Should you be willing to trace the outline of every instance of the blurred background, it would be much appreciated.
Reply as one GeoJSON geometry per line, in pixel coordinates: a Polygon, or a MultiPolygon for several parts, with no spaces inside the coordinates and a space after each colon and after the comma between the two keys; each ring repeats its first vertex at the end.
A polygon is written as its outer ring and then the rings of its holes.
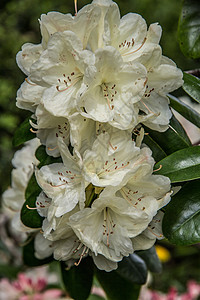
{"type": "MultiPolygon", "coordinates": [[[[10,182],[11,160],[14,153],[17,149],[14,149],[12,145],[12,138],[16,128],[25,118],[28,115],[27,111],[20,110],[15,107],[15,99],[17,90],[25,77],[16,64],[15,58],[22,45],[27,42],[39,44],[41,39],[38,20],[41,14],[51,11],[58,11],[64,13],[70,13],[74,14],[74,4],[72,0],[2,0],[0,2],[0,140],[0,194],[9,186],[10,182]]],[[[163,54],[169,57],[176,62],[178,66],[183,70],[195,69],[200,65],[198,61],[190,60],[183,55],[180,50],[177,39],[177,31],[178,21],[182,3],[182,0],[118,0],[117,2],[123,15],[129,12],[133,12],[141,14],[149,25],[152,23],[157,22],[162,26],[163,32],[161,40],[161,45],[163,49],[163,54]]],[[[163,261],[164,265],[164,270],[162,274],[154,276],[151,286],[155,289],[166,292],[170,286],[175,285],[182,293],[186,286],[186,282],[190,279],[194,279],[200,283],[200,262],[199,245],[195,245],[190,247],[175,247],[169,244],[165,240],[160,243],[165,248],[160,248],[160,257],[163,261]]],[[[91,2],[86,0],[78,0],[78,9],[91,2]]],[[[3,246],[0,243],[0,251],[3,246]]]]}

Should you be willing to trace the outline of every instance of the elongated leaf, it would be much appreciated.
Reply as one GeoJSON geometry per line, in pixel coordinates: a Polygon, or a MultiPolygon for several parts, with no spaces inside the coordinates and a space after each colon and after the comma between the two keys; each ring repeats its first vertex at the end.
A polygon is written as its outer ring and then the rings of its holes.
{"type": "Polygon", "coordinates": [[[103,271],[98,270],[100,269],[95,269],[95,273],[98,280],[105,292],[108,300],[137,300],[140,290],[140,285],[134,284],[120,276],[116,271],[107,272],[103,271]]]}
{"type": "Polygon", "coordinates": [[[178,151],[170,155],[159,162],[155,165],[155,169],[162,165],[162,167],[158,172],[157,170],[156,174],[166,175],[165,176],[169,177],[172,183],[179,182],[188,181],[200,178],[200,148],[199,146],[195,146],[193,147],[189,147],[178,151]]]}
{"type": "Polygon", "coordinates": [[[39,194],[41,190],[41,189],[37,183],[36,178],[34,172],[30,179],[27,186],[25,193],[25,199],[28,199],[32,194],[36,194],[39,195],[39,194]]]}
{"type": "Polygon", "coordinates": [[[175,97],[171,95],[168,95],[170,99],[170,103],[171,107],[181,114],[183,116],[192,123],[198,127],[200,127],[200,114],[191,107],[175,97]]]}
{"type": "Polygon", "coordinates": [[[24,225],[31,228],[38,228],[38,229],[42,227],[43,218],[40,216],[35,208],[36,206],[35,202],[38,195],[38,191],[36,192],[31,194],[22,207],[21,212],[21,220],[24,225]]]}
{"type": "Polygon", "coordinates": [[[73,299],[78,300],[85,300],[88,298],[92,286],[94,269],[93,268],[93,262],[90,256],[82,260],[79,266],[75,266],[70,269],[71,270],[66,270],[66,266],[64,262],[61,262],[61,271],[63,282],[67,291],[73,299]]]}
{"type": "Polygon", "coordinates": [[[164,132],[158,132],[145,127],[145,132],[149,132],[149,137],[154,140],[167,155],[168,155],[178,150],[189,147],[191,143],[185,131],[181,125],[178,121],[173,115],[170,121],[170,126],[168,130],[164,132]]]}
{"type": "Polygon", "coordinates": [[[160,273],[162,270],[162,265],[158,257],[154,245],[153,247],[147,250],[138,251],[136,252],[145,262],[147,266],[150,271],[156,273],[160,273]]]}
{"type": "Polygon", "coordinates": [[[141,258],[136,254],[132,254],[128,256],[130,257],[124,257],[122,261],[118,263],[118,267],[117,271],[121,276],[130,281],[133,283],[139,284],[143,284],[146,282],[147,276],[147,268],[145,263],[143,259],[141,258]]]}
{"type": "Polygon", "coordinates": [[[195,59],[200,57],[200,4],[199,0],[184,0],[183,3],[182,11],[180,16],[178,28],[178,37],[181,50],[185,56],[195,59]]]}
{"type": "Polygon", "coordinates": [[[36,266],[40,266],[48,263],[52,261],[53,261],[53,256],[51,256],[47,258],[41,260],[36,258],[34,254],[35,253],[34,244],[34,240],[33,238],[30,242],[23,247],[23,260],[25,265],[32,267],[36,266]]]}
{"type": "Polygon", "coordinates": [[[143,142],[152,150],[152,155],[156,162],[160,161],[162,159],[168,155],[164,152],[164,151],[150,135],[145,135],[143,142]]]}
{"type": "Polygon", "coordinates": [[[30,131],[31,127],[30,123],[29,122],[30,117],[29,117],[24,120],[24,121],[16,130],[13,139],[13,146],[16,147],[22,144],[27,141],[36,137],[34,133],[30,131]]]}
{"type": "Polygon", "coordinates": [[[191,97],[196,101],[199,103],[200,103],[200,80],[199,78],[184,72],[183,75],[184,82],[183,87],[183,88],[187,94],[191,97]]]}
{"type": "Polygon", "coordinates": [[[163,221],[163,231],[164,235],[168,238],[170,242],[179,245],[188,245],[200,242],[200,184],[200,180],[195,180],[184,185],[182,189],[172,198],[171,202],[167,206],[163,221]]]}
{"type": "Polygon", "coordinates": [[[51,156],[49,156],[46,152],[45,146],[41,145],[40,148],[39,146],[35,153],[36,158],[40,161],[40,163],[38,167],[39,168],[43,167],[42,166],[51,164],[56,163],[62,162],[61,157],[57,157],[55,158],[51,156]]]}

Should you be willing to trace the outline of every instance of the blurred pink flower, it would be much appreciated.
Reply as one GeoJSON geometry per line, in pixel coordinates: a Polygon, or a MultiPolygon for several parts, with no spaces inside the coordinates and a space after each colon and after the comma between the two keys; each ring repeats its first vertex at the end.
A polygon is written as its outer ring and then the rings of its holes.
{"type": "Polygon", "coordinates": [[[177,288],[173,287],[170,288],[168,293],[166,294],[162,293],[158,291],[155,291],[148,289],[145,285],[142,289],[139,298],[139,300],[197,300],[200,295],[200,284],[194,281],[189,281],[187,284],[187,289],[186,293],[180,294],[178,294],[177,288]]]}
{"type": "Polygon", "coordinates": [[[14,282],[10,282],[8,279],[4,279],[0,280],[0,299],[3,300],[55,300],[62,296],[62,291],[58,289],[51,289],[44,291],[45,288],[47,288],[47,280],[44,278],[38,278],[34,280],[33,280],[25,274],[24,273],[20,273],[17,278],[14,282]]]}

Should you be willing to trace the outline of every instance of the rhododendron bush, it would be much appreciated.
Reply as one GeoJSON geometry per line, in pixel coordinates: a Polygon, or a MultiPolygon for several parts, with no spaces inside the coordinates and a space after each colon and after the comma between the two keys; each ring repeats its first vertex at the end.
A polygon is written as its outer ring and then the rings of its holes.
{"type": "MultiPolygon", "coordinates": [[[[158,22],[147,26],[146,22],[139,14],[131,13],[121,17],[118,5],[111,0],[95,0],[78,11],[75,0],[75,15],[52,12],[42,15],[39,21],[41,33],[41,44],[25,43],[17,55],[17,64],[26,77],[17,93],[16,104],[18,108],[30,111],[31,115],[17,130],[14,137],[14,146],[25,145],[17,151],[12,161],[13,167],[11,188],[3,193],[3,209],[10,217],[13,230],[17,231],[23,243],[23,260],[26,265],[36,266],[48,263],[54,260],[59,261],[63,280],[69,296],[77,300],[88,299],[94,274],[103,287],[109,299],[137,299],[141,284],[145,283],[148,269],[153,272],[158,272],[162,269],[154,247],[155,242],[165,237],[172,243],[178,245],[188,245],[200,242],[199,209],[200,149],[198,145],[193,145],[182,126],[174,115],[172,108],[199,127],[200,117],[195,110],[170,94],[182,86],[195,101],[200,102],[199,90],[200,82],[197,77],[181,71],[171,59],[163,55],[160,41],[162,30],[158,22]]],[[[182,41],[185,22],[180,18],[179,36],[182,41]]],[[[192,56],[199,50],[192,45],[192,56]]]]}

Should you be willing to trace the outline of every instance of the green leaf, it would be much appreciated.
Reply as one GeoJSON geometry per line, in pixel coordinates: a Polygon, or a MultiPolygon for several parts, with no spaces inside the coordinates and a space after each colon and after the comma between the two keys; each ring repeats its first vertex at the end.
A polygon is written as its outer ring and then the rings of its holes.
{"type": "Polygon", "coordinates": [[[189,147],[191,143],[185,131],[182,126],[175,117],[174,115],[173,115],[170,121],[170,127],[164,132],[158,132],[153,130],[146,127],[145,128],[145,132],[148,132],[151,139],[160,146],[161,149],[168,155],[178,150],[189,147]]]}
{"type": "Polygon", "coordinates": [[[23,258],[24,264],[31,267],[38,266],[39,266],[50,263],[52,260],[53,262],[53,256],[48,257],[44,259],[37,259],[34,254],[35,253],[34,244],[34,239],[32,238],[30,242],[23,247],[23,258]]]}
{"type": "Polygon", "coordinates": [[[198,127],[200,127],[200,114],[191,107],[175,97],[171,95],[168,95],[170,99],[170,106],[179,113],[192,123],[198,127]]]}
{"type": "Polygon", "coordinates": [[[35,191],[37,192],[31,194],[29,197],[24,203],[21,210],[21,220],[24,225],[31,228],[38,228],[38,229],[42,227],[43,218],[39,215],[36,209],[34,209],[36,207],[36,204],[35,204],[37,196],[38,196],[38,191],[35,191]],[[28,204],[28,208],[27,206],[28,204]],[[32,209],[30,208],[34,208],[32,209]]]}
{"type": "Polygon", "coordinates": [[[92,294],[92,296],[91,294],[87,300],[105,300],[105,298],[99,296],[94,294],[92,294]]]}
{"type": "Polygon", "coordinates": [[[160,161],[162,159],[168,155],[164,152],[164,151],[157,143],[157,142],[153,140],[153,138],[149,135],[145,135],[143,141],[152,151],[152,155],[156,162],[160,161]]]}
{"type": "Polygon", "coordinates": [[[196,101],[199,103],[200,103],[200,79],[197,77],[187,73],[183,72],[183,76],[184,82],[183,86],[182,86],[185,92],[196,101]]]}
{"type": "Polygon", "coordinates": [[[145,262],[147,266],[150,271],[156,273],[160,273],[162,270],[162,265],[158,257],[154,246],[148,250],[136,251],[137,255],[139,255],[145,262]]]}
{"type": "Polygon", "coordinates": [[[155,169],[159,168],[160,164],[162,167],[158,172],[157,170],[156,174],[166,175],[165,176],[169,177],[172,183],[179,182],[188,181],[200,178],[200,147],[198,146],[192,146],[194,147],[189,147],[178,151],[170,155],[159,162],[155,165],[155,169]]]}
{"type": "Polygon", "coordinates": [[[73,266],[70,270],[66,270],[66,266],[64,262],[61,262],[61,271],[63,282],[67,291],[73,299],[78,300],[86,300],[89,296],[91,290],[93,279],[93,272],[94,274],[93,265],[93,261],[91,257],[87,257],[82,260],[79,266],[73,266]]]}
{"type": "Polygon", "coordinates": [[[136,254],[130,254],[129,257],[124,257],[122,261],[118,263],[118,269],[115,271],[118,273],[124,278],[132,282],[133,283],[139,284],[143,284],[146,282],[147,276],[147,268],[145,262],[136,254]]]}
{"type": "Polygon", "coordinates": [[[163,232],[166,238],[172,243],[179,245],[188,245],[200,242],[200,189],[199,190],[200,184],[200,180],[195,180],[184,185],[182,189],[174,196],[173,196],[171,201],[167,206],[163,221],[163,232]]]}
{"type": "Polygon", "coordinates": [[[16,278],[17,274],[21,271],[21,268],[19,267],[15,267],[11,265],[5,264],[0,264],[0,278],[5,277],[11,279],[12,279],[16,278]]]}
{"type": "Polygon", "coordinates": [[[200,57],[200,4],[199,0],[184,0],[178,26],[178,35],[179,43],[181,50],[185,56],[191,58],[196,59],[200,57]]]}
{"type": "Polygon", "coordinates": [[[58,163],[62,162],[62,161],[61,157],[55,157],[57,158],[48,155],[46,152],[46,150],[45,146],[41,145],[40,148],[39,146],[35,153],[36,158],[40,161],[40,163],[38,167],[39,168],[40,168],[45,165],[53,164],[54,163],[58,163]]]}
{"type": "Polygon", "coordinates": [[[35,138],[35,134],[34,133],[30,131],[31,127],[30,123],[29,122],[30,117],[29,117],[24,120],[24,121],[16,130],[13,139],[13,146],[16,147],[26,142],[27,141],[32,139],[35,138]]]}
{"type": "Polygon", "coordinates": [[[38,196],[41,191],[41,189],[38,184],[36,180],[36,178],[34,172],[30,179],[27,186],[25,193],[25,199],[28,199],[32,194],[36,194],[36,192],[38,196]]]}
{"type": "Polygon", "coordinates": [[[96,276],[98,280],[105,292],[108,300],[137,300],[139,295],[141,285],[134,284],[120,276],[116,271],[106,272],[107,271],[102,271],[96,268],[95,271],[96,276]]]}

